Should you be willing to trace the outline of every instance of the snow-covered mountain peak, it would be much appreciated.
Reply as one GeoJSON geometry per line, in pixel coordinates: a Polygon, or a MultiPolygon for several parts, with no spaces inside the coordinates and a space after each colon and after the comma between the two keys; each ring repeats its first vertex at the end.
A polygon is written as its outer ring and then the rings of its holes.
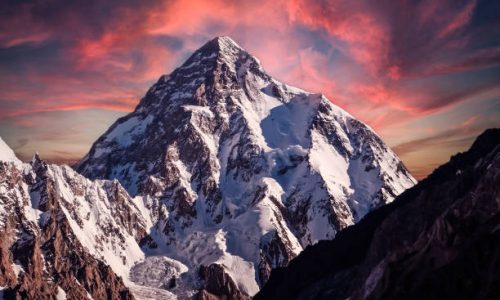
{"type": "Polygon", "coordinates": [[[231,38],[228,36],[219,36],[208,42],[209,43],[217,43],[219,47],[219,50],[223,51],[225,50],[234,49],[243,50],[243,48],[239,45],[231,38]]]}
{"type": "Polygon", "coordinates": [[[219,56],[232,56],[237,55],[242,52],[247,53],[241,46],[237,44],[234,40],[227,36],[219,36],[209,41],[201,47],[192,55],[196,56],[200,52],[207,54],[215,54],[219,56]]]}
{"type": "Polygon", "coordinates": [[[258,60],[227,37],[218,37],[203,45],[185,63],[168,75],[163,75],[150,89],[133,112],[116,121],[96,142],[76,167],[79,172],[92,179],[117,179],[131,195],[146,199],[147,217],[152,223],[147,253],[166,256],[181,261],[193,272],[201,265],[206,266],[205,271],[219,273],[221,265],[224,274],[230,277],[236,289],[251,296],[266,279],[271,269],[285,265],[306,246],[334,236],[337,232],[361,219],[367,212],[388,202],[416,182],[399,159],[370,128],[334,104],[321,94],[313,94],[280,82],[266,73],[258,60]]]}
{"type": "Polygon", "coordinates": [[[204,62],[208,62],[212,63],[212,67],[215,68],[219,65],[224,63],[230,65],[233,70],[235,67],[234,65],[240,58],[252,56],[247,52],[228,36],[220,36],[209,41],[192,54],[190,58],[180,67],[181,70],[199,66],[204,64],[204,62]]]}
{"type": "Polygon", "coordinates": [[[17,157],[12,149],[5,143],[1,137],[0,138],[0,161],[11,162],[21,163],[21,162],[17,157]]]}

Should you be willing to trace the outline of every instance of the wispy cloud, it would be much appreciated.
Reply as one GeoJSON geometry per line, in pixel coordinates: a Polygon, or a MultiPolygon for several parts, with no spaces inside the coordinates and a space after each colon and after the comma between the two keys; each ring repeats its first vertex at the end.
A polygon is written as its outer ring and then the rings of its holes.
{"type": "Polygon", "coordinates": [[[401,156],[414,151],[420,151],[424,148],[431,147],[438,149],[444,145],[451,146],[455,148],[461,148],[472,141],[481,130],[481,126],[477,126],[476,122],[483,116],[480,115],[474,115],[449,129],[443,130],[437,133],[421,138],[402,143],[393,147],[393,150],[401,156]]]}

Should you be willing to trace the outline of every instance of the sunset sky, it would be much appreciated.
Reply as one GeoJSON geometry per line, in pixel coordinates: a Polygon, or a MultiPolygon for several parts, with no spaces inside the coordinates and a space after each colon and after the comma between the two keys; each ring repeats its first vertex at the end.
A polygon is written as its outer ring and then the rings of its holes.
{"type": "Polygon", "coordinates": [[[79,159],[88,151],[92,143],[119,117],[132,110],[147,90],[162,74],[169,73],[202,44],[216,36],[227,35],[261,60],[266,71],[280,81],[314,92],[322,92],[332,101],[374,128],[402,159],[415,177],[421,178],[456,152],[465,150],[476,136],[487,127],[500,127],[500,1],[425,0],[421,1],[340,1],[220,1],[76,1],[48,0],[44,1],[2,1],[0,12],[0,136],[24,159],[29,159],[36,150],[46,159],[54,161],[79,159]]]}

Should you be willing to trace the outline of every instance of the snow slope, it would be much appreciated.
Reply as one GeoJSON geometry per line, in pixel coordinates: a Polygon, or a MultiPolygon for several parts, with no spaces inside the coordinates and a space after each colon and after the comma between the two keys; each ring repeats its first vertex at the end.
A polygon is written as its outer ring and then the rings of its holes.
{"type": "MultiPolygon", "coordinates": [[[[67,166],[48,165],[36,155],[30,163],[23,163],[13,157],[13,153],[7,145],[2,144],[2,153],[7,153],[10,161],[0,160],[0,232],[2,236],[1,251],[10,251],[9,256],[1,256],[2,270],[0,277],[0,283],[7,283],[6,287],[23,295],[27,291],[41,297],[37,289],[36,280],[41,280],[49,285],[55,283],[55,290],[51,294],[58,299],[65,299],[68,292],[72,298],[78,298],[82,295],[75,293],[73,283],[79,288],[86,287],[86,280],[93,281],[94,290],[97,286],[95,273],[102,271],[94,269],[89,258],[83,258],[74,253],[78,251],[108,265],[135,293],[135,287],[129,279],[129,271],[136,263],[145,259],[145,255],[139,245],[140,240],[148,233],[152,222],[145,217],[143,197],[131,198],[118,181],[97,180],[91,181],[67,166]],[[61,230],[71,247],[70,254],[63,254],[68,250],[56,232],[52,237],[54,229],[61,230]],[[58,254],[65,255],[64,261],[70,261],[68,265],[53,258],[58,254]],[[82,263],[77,259],[83,259],[85,271],[73,271],[82,263]],[[40,266],[36,261],[38,250],[41,256],[40,266]],[[23,255],[34,255],[27,260],[23,259],[23,255]],[[70,283],[65,282],[67,276],[71,277],[70,283]],[[9,269],[13,271],[9,279],[9,269]],[[83,274],[91,274],[88,279],[83,274]],[[27,287],[20,284],[28,283],[27,287]]],[[[139,287],[138,295],[170,295],[170,299],[175,299],[175,295],[163,290],[158,293],[151,287],[139,287]]],[[[89,288],[85,292],[97,299],[103,295],[89,288]]],[[[125,300],[128,294],[117,291],[125,300]]],[[[112,295],[112,291],[104,291],[108,296],[112,295]]],[[[115,284],[110,289],[119,287],[115,284]]],[[[45,288],[44,293],[51,293],[45,288]]]]}
{"type": "Polygon", "coordinates": [[[9,162],[15,162],[20,163],[20,161],[16,156],[11,148],[3,141],[1,137],[0,138],[0,161],[9,162]]]}
{"type": "Polygon", "coordinates": [[[433,173],[395,199],[394,203],[371,212],[359,222],[341,233],[334,240],[320,242],[304,251],[285,268],[273,273],[267,283],[254,298],[255,300],[268,299],[278,300],[299,299],[472,299],[497,299],[500,294],[498,280],[500,273],[500,217],[500,128],[487,130],[481,134],[467,151],[453,155],[450,161],[437,168],[433,173]]]}
{"type": "Polygon", "coordinates": [[[144,198],[143,217],[151,221],[148,240],[142,247],[147,256],[164,257],[177,260],[187,267],[185,284],[217,294],[235,287],[245,295],[254,295],[275,267],[284,266],[305,247],[323,239],[331,239],[340,230],[358,221],[369,211],[388,202],[416,182],[399,159],[380,139],[373,130],[334,104],[322,95],[309,93],[282,83],[267,75],[257,59],[249,54],[228,37],[219,37],[209,42],[198,50],[180,67],[168,75],[163,75],[150,89],[133,112],[117,121],[94,144],[87,155],[76,166],[77,171],[92,179],[117,179],[132,196],[144,198]],[[213,264],[221,265],[231,280],[224,280],[226,286],[213,289],[210,280],[196,281],[198,268],[213,264]]]}

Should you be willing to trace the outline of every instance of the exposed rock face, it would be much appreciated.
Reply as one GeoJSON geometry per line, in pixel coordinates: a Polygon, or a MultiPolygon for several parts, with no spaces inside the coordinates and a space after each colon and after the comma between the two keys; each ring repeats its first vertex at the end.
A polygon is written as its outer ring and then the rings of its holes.
{"type": "MultiPolygon", "coordinates": [[[[284,266],[305,247],[323,239],[333,238],[337,232],[361,219],[368,211],[387,203],[415,182],[396,155],[383,143],[371,129],[332,103],[322,95],[313,94],[285,85],[267,75],[256,58],[250,55],[229,38],[221,37],[209,42],[197,51],[180,67],[170,74],[162,76],[150,89],[133,112],[117,121],[92,147],[75,169],[91,179],[117,179],[132,196],[143,197],[152,227],[150,235],[141,242],[147,254],[168,256],[185,263],[193,274],[200,265],[219,265],[243,295],[250,296],[256,293],[273,268],[284,266]]],[[[214,290],[209,293],[222,295],[214,290]]]]}
{"type": "Polygon", "coordinates": [[[47,165],[36,156],[30,164],[23,164],[16,160],[0,161],[0,240],[0,284],[3,288],[3,294],[6,299],[53,299],[65,296],[69,299],[135,299],[117,272],[140,259],[141,252],[136,242],[146,234],[144,221],[137,210],[133,210],[131,199],[118,182],[91,182],[68,167],[47,165]],[[123,260],[112,269],[110,257],[123,257],[123,260]],[[137,250],[124,248],[131,240],[136,246],[137,250]]]}
{"type": "Polygon", "coordinates": [[[209,266],[200,266],[199,273],[203,286],[202,290],[198,293],[196,298],[205,300],[210,299],[228,298],[238,300],[249,299],[249,297],[241,293],[235,283],[232,279],[225,271],[224,267],[217,264],[212,264],[209,266]]]}
{"type": "Polygon", "coordinates": [[[343,231],[333,241],[323,241],[305,250],[285,268],[275,270],[267,283],[254,299],[500,299],[500,129],[491,129],[482,134],[467,152],[454,155],[449,162],[435,170],[430,176],[398,197],[394,202],[370,213],[357,224],[343,231]]]}

